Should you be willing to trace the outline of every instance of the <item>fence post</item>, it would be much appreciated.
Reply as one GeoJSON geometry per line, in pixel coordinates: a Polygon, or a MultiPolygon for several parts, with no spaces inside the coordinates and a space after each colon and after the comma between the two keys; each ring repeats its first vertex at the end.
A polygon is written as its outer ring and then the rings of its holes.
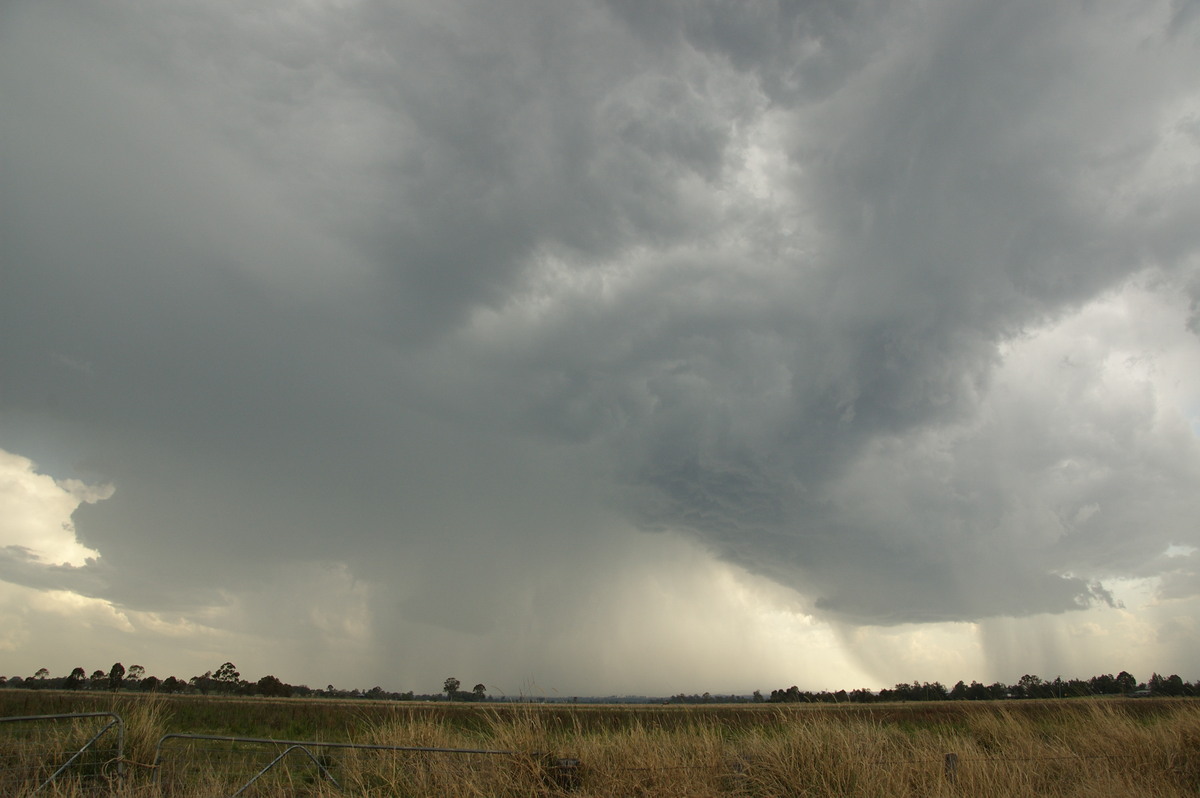
{"type": "Polygon", "coordinates": [[[947,753],[945,756],[944,770],[947,781],[951,784],[955,784],[957,775],[958,757],[957,753],[947,753]]]}

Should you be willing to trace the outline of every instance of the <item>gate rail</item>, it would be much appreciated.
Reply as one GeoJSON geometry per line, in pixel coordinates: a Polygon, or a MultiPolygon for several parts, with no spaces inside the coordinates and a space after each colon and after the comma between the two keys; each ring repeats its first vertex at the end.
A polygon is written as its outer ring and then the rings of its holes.
{"type": "Polygon", "coordinates": [[[74,713],[26,716],[0,717],[0,722],[35,722],[89,718],[110,718],[111,720],[106,724],[77,751],[73,754],[52,774],[35,789],[33,793],[39,792],[53,782],[114,726],[117,728],[117,744],[116,763],[118,777],[124,777],[124,721],[118,714],[111,712],[94,712],[90,713],[74,713]]]}
{"type": "Polygon", "coordinates": [[[284,759],[293,751],[302,751],[313,763],[324,777],[340,790],[341,786],[329,771],[327,767],[316,757],[312,753],[307,747],[299,745],[291,745],[282,752],[233,794],[230,798],[237,798],[258,779],[269,771],[277,764],[284,759]]]}

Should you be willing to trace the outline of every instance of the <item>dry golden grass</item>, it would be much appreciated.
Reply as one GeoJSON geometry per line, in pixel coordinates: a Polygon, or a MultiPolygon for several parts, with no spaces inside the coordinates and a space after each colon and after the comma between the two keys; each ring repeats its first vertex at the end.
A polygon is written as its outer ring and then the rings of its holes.
{"type": "MultiPolygon", "coordinates": [[[[580,796],[741,796],[901,796],[1046,797],[1193,796],[1200,788],[1200,702],[1184,700],[1138,701],[1108,699],[1035,702],[914,704],[843,708],[821,707],[578,708],[528,706],[478,706],[450,711],[443,705],[406,706],[379,713],[365,706],[345,722],[346,734],[335,742],[361,745],[486,750],[492,754],[309,746],[316,761],[296,749],[243,794],[263,796],[547,796],[568,793],[580,796]],[[578,770],[555,767],[563,757],[579,761],[578,770]],[[947,774],[947,753],[958,755],[952,780],[947,774]],[[323,767],[341,787],[325,781],[323,767]]],[[[86,779],[61,781],[41,795],[176,796],[183,798],[232,794],[283,750],[283,746],[175,739],[164,745],[159,786],[152,782],[150,769],[130,764],[123,780],[95,764],[86,779]]],[[[121,705],[127,725],[126,760],[151,765],[158,738],[171,728],[171,702],[130,700],[121,705]]],[[[0,736],[4,755],[62,757],[81,731],[66,724],[34,740],[0,736]]],[[[32,783],[13,791],[11,779],[5,794],[28,794],[32,783]]]]}

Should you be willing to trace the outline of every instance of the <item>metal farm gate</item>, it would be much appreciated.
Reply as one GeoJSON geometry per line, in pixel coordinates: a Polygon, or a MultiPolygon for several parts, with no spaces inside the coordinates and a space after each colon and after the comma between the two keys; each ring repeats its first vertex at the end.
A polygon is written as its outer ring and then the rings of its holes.
{"type": "Polygon", "coordinates": [[[0,739],[0,795],[34,795],[52,784],[75,783],[102,783],[122,780],[125,773],[124,747],[125,727],[120,715],[109,712],[92,712],[0,718],[5,734],[0,739]]]}

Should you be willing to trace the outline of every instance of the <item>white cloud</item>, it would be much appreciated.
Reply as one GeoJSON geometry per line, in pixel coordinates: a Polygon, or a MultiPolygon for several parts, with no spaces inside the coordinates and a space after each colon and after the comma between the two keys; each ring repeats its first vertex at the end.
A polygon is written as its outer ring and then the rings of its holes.
{"type": "Polygon", "coordinates": [[[74,479],[57,481],[52,477],[38,472],[35,464],[27,458],[0,449],[0,546],[47,565],[84,566],[88,560],[99,556],[98,552],[81,544],[77,538],[72,516],[78,506],[102,501],[111,497],[115,489],[110,485],[93,486],[74,479]]]}

